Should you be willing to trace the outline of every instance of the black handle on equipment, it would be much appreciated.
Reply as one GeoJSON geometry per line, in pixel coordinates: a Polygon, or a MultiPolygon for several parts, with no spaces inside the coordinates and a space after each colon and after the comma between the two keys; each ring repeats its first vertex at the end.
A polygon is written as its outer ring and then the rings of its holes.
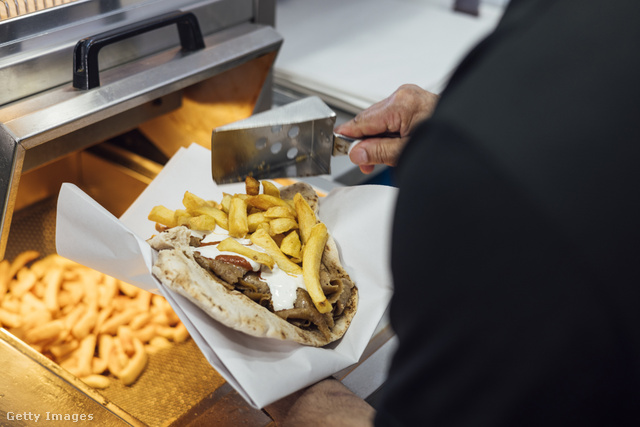
{"type": "Polygon", "coordinates": [[[75,45],[73,61],[73,86],[78,89],[85,90],[100,86],[98,60],[98,53],[102,47],[134,36],[173,24],[177,24],[181,46],[184,51],[192,51],[204,48],[204,42],[197,18],[192,12],[173,12],[102,33],[81,40],[75,45]]]}

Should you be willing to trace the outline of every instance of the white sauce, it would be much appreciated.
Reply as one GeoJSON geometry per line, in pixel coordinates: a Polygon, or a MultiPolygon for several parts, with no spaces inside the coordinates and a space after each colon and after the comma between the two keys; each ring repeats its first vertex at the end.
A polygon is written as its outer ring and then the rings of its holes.
{"type": "MultiPolygon", "coordinates": [[[[265,266],[260,264],[253,260],[238,253],[218,250],[215,244],[203,246],[195,249],[202,256],[213,259],[220,255],[230,255],[242,257],[251,264],[253,271],[260,272],[260,278],[268,284],[271,293],[272,303],[275,311],[292,308],[296,299],[296,292],[297,288],[306,289],[302,275],[290,275],[279,268],[276,264],[272,270],[265,266]]],[[[216,229],[212,232],[206,235],[202,241],[202,244],[220,242],[229,237],[228,232],[216,225],[216,229]]],[[[258,252],[265,252],[262,248],[254,244],[248,239],[243,239],[233,238],[242,244],[258,252]]],[[[192,232],[202,238],[202,233],[192,232]]]]}

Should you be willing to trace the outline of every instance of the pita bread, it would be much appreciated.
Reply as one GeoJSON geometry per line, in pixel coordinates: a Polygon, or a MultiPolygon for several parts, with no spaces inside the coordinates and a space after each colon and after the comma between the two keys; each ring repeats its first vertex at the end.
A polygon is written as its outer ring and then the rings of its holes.
{"type": "MultiPolygon", "coordinates": [[[[197,262],[194,256],[195,248],[189,245],[191,233],[187,227],[178,226],[158,234],[148,241],[153,248],[159,251],[153,269],[153,274],[166,286],[184,296],[194,303],[211,317],[229,327],[256,337],[267,337],[294,341],[301,344],[321,347],[341,338],[347,330],[356,311],[358,300],[358,291],[341,264],[337,246],[332,238],[328,240],[322,260],[325,272],[332,283],[339,281],[349,294],[344,294],[344,307],[341,314],[333,317],[333,325],[323,332],[316,327],[299,327],[288,321],[246,296],[238,290],[229,289],[230,286],[197,262]]],[[[312,208],[317,211],[317,194],[311,189],[315,198],[312,208]]],[[[296,183],[298,192],[304,191],[309,197],[308,189],[301,189],[296,183]]],[[[285,198],[288,190],[285,186],[285,198]]]]}

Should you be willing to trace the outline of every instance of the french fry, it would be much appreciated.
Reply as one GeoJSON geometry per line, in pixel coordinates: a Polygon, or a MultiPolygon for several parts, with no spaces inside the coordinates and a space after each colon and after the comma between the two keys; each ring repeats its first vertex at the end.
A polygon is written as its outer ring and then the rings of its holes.
{"type": "Polygon", "coordinates": [[[28,292],[35,286],[37,279],[36,275],[29,270],[24,267],[17,272],[16,279],[11,287],[11,292],[15,297],[20,298],[28,292]]]}
{"type": "MultiPolygon", "coordinates": [[[[266,266],[271,269],[273,269],[274,263],[274,259],[270,254],[257,251],[249,248],[243,245],[237,241],[231,238],[227,238],[219,243],[217,247],[219,251],[227,251],[237,253],[241,255],[245,256],[261,264],[266,266]]],[[[254,233],[252,236],[256,234],[254,233]]]]}
{"type": "Polygon", "coordinates": [[[212,217],[215,221],[217,225],[226,230],[229,228],[228,221],[228,214],[221,210],[216,207],[206,206],[201,206],[190,211],[194,215],[206,215],[212,217]]]}
{"type": "Polygon", "coordinates": [[[116,375],[123,381],[124,385],[130,385],[134,383],[140,375],[146,366],[148,358],[147,352],[145,350],[144,346],[140,340],[134,337],[133,341],[135,352],[124,368],[116,375]]]}
{"type": "Polygon", "coordinates": [[[61,333],[65,328],[65,323],[61,320],[54,320],[38,326],[26,332],[25,336],[25,340],[30,343],[34,343],[52,338],[56,336],[61,333]]]}
{"type": "Polygon", "coordinates": [[[17,314],[8,311],[4,309],[0,308],[0,325],[7,326],[11,328],[16,328],[21,326],[22,322],[21,317],[17,314]]]}
{"type": "Polygon", "coordinates": [[[307,243],[304,248],[302,258],[303,260],[302,265],[304,284],[314,304],[320,313],[326,313],[332,311],[332,305],[326,298],[322,290],[319,277],[322,257],[328,237],[328,233],[326,227],[323,223],[318,223],[312,227],[307,243]]]}
{"type": "Polygon", "coordinates": [[[255,207],[261,210],[266,211],[270,208],[276,206],[280,206],[290,210],[294,217],[297,215],[294,209],[284,200],[280,198],[266,194],[259,194],[259,195],[251,197],[247,199],[247,204],[255,207]]]}
{"type": "Polygon", "coordinates": [[[277,186],[273,183],[269,181],[265,180],[261,181],[263,188],[263,193],[274,197],[280,198],[280,192],[277,186]]]}
{"type": "Polygon", "coordinates": [[[45,282],[45,289],[44,302],[48,310],[54,312],[59,310],[58,297],[58,292],[60,288],[62,279],[62,270],[58,268],[50,270],[43,279],[45,282]]]}
{"type": "Polygon", "coordinates": [[[177,225],[174,212],[164,206],[160,205],[158,206],[154,206],[148,216],[148,220],[158,223],[167,227],[174,227],[177,225]]]}
{"type": "Polygon", "coordinates": [[[244,199],[237,197],[232,197],[229,207],[229,235],[233,237],[244,238],[248,233],[247,204],[244,199]]]}
{"type": "Polygon", "coordinates": [[[189,226],[192,230],[196,230],[207,231],[214,230],[216,225],[215,218],[211,216],[207,215],[199,215],[194,217],[192,216],[189,220],[189,226]]]}
{"type": "Polygon", "coordinates": [[[302,274],[302,268],[288,259],[286,255],[282,253],[282,252],[270,235],[262,229],[259,229],[251,235],[250,239],[253,243],[262,248],[272,257],[280,269],[289,274],[296,275],[302,274]]]}
{"type": "Polygon", "coordinates": [[[260,212],[253,213],[248,215],[247,219],[248,227],[248,231],[251,232],[255,232],[259,225],[268,222],[268,218],[266,218],[265,213],[260,211],[260,212]]]}
{"type": "Polygon", "coordinates": [[[280,234],[286,233],[294,229],[298,229],[298,223],[294,219],[290,218],[275,218],[269,221],[270,229],[270,234],[273,236],[280,234]]]}
{"type": "Polygon", "coordinates": [[[297,231],[293,230],[283,238],[280,247],[281,251],[286,255],[292,257],[292,259],[301,261],[301,242],[297,231]]]}
{"type": "Polygon", "coordinates": [[[9,287],[9,283],[11,278],[9,276],[10,264],[8,260],[2,260],[0,263],[0,302],[3,298],[7,292],[9,287]]]}
{"type": "Polygon", "coordinates": [[[140,291],[140,288],[120,280],[117,280],[116,282],[121,292],[129,297],[133,298],[137,296],[140,291]]]}
{"type": "Polygon", "coordinates": [[[75,323],[71,329],[73,336],[79,340],[83,339],[91,333],[98,319],[98,313],[96,308],[90,306],[84,314],[79,319],[77,323],[75,323]]]}
{"type": "Polygon", "coordinates": [[[196,209],[201,206],[209,206],[214,207],[218,204],[212,201],[207,201],[203,199],[188,191],[186,191],[183,197],[182,203],[184,207],[188,210],[196,209]]]}
{"type": "Polygon", "coordinates": [[[13,278],[21,268],[22,268],[30,262],[35,260],[40,257],[40,253],[37,251],[24,251],[17,255],[11,264],[7,275],[9,279],[13,278]]]}
{"type": "Polygon", "coordinates": [[[279,218],[290,218],[295,220],[296,215],[294,213],[289,207],[279,206],[272,206],[265,211],[264,214],[265,217],[270,219],[279,218]]]}
{"type": "Polygon", "coordinates": [[[298,193],[296,193],[293,199],[297,216],[301,241],[303,245],[307,243],[312,227],[315,226],[318,221],[316,215],[303,197],[298,193]]]}
{"type": "Polygon", "coordinates": [[[81,378],[82,381],[89,386],[98,389],[105,389],[110,386],[111,381],[109,378],[103,375],[92,374],[81,378]]]}
{"type": "Polygon", "coordinates": [[[249,195],[254,196],[259,194],[260,188],[260,182],[254,178],[249,176],[245,179],[245,191],[247,195],[249,195]]]}

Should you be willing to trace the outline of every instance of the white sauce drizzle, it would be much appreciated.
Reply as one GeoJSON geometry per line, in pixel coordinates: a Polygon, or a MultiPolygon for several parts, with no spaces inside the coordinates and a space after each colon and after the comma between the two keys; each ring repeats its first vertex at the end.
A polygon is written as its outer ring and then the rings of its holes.
{"type": "MultiPolygon", "coordinates": [[[[214,259],[220,255],[229,255],[241,257],[249,262],[255,272],[260,271],[260,278],[268,284],[271,293],[272,303],[275,311],[292,308],[296,299],[296,292],[297,288],[306,289],[302,275],[290,275],[279,268],[276,264],[272,270],[265,266],[249,258],[235,252],[219,251],[216,244],[210,244],[193,249],[203,257],[214,259]]],[[[203,238],[201,244],[220,242],[230,236],[228,232],[217,225],[214,230],[203,238]]],[[[254,244],[248,239],[233,238],[251,249],[261,252],[265,252],[262,248],[254,244]]],[[[202,233],[191,231],[195,236],[202,237],[202,233]]]]}

